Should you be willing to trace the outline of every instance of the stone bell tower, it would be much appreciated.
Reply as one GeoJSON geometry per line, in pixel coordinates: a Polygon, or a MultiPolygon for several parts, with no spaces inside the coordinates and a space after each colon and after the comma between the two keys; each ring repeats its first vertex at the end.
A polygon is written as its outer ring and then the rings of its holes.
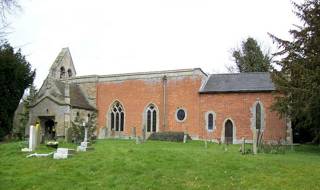
{"type": "Polygon", "coordinates": [[[51,78],[63,80],[76,76],[76,72],[71,55],[69,48],[65,47],[67,48],[63,48],[59,54],[56,58],[50,69],[49,74],[49,78],[51,78]]]}

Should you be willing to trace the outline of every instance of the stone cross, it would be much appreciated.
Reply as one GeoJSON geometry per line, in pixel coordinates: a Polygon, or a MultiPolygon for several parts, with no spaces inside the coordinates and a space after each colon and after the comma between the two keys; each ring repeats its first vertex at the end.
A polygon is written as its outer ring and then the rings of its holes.
{"type": "Polygon", "coordinates": [[[84,142],[88,142],[88,128],[85,123],[84,121],[82,124],[85,130],[84,138],[84,142]]]}

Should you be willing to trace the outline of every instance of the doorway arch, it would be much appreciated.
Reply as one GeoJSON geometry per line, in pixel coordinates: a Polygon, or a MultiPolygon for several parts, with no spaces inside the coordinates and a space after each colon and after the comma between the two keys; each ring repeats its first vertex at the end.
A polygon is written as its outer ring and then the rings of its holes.
{"type": "Polygon", "coordinates": [[[44,133],[45,139],[50,140],[51,140],[55,139],[56,131],[55,127],[55,123],[54,120],[50,119],[49,119],[45,121],[44,126],[45,130],[44,133]]]}
{"type": "Polygon", "coordinates": [[[221,136],[221,142],[228,144],[232,144],[237,143],[236,136],[236,131],[235,122],[230,118],[226,118],[223,123],[222,127],[221,136]]]}

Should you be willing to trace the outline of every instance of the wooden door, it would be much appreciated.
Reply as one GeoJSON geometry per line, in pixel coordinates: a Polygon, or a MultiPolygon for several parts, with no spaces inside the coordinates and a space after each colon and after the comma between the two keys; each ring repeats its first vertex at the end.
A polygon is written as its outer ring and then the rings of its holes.
{"type": "Polygon", "coordinates": [[[231,121],[229,120],[227,120],[225,124],[225,143],[228,144],[232,144],[233,142],[233,125],[231,121]]]}

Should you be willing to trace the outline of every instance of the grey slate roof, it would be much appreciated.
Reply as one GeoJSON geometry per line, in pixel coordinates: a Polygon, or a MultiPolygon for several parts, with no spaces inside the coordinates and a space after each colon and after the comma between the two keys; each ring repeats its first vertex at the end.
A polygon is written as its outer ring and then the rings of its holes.
{"type": "Polygon", "coordinates": [[[250,72],[248,73],[243,73],[221,74],[211,74],[208,78],[206,82],[200,90],[199,92],[202,93],[212,93],[233,92],[255,92],[270,91],[274,91],[275,87],[271,79],[270,74],[271,73],[263,72],[250,72]]]}
{"type": "MultiPolygon", "coordinates": [[[[70,99],[70,103],[72,107],[85,109],[90,110],[95,110],[95,108],[89,104],[89,103],[85,97],[78,84],[69,84],[70,99]]],[[[54,81],[56,86],[59,90],[62,95],[65,96],[65,83],[61,81],[57,80],[54,81]]]]}
{"type": "Polygon", "coordinates": [[[81,108],[89,110],[95,110],[88,102],[80,88],[77,84],[70,84],[70,103],[72,107],[81,108]]]}

